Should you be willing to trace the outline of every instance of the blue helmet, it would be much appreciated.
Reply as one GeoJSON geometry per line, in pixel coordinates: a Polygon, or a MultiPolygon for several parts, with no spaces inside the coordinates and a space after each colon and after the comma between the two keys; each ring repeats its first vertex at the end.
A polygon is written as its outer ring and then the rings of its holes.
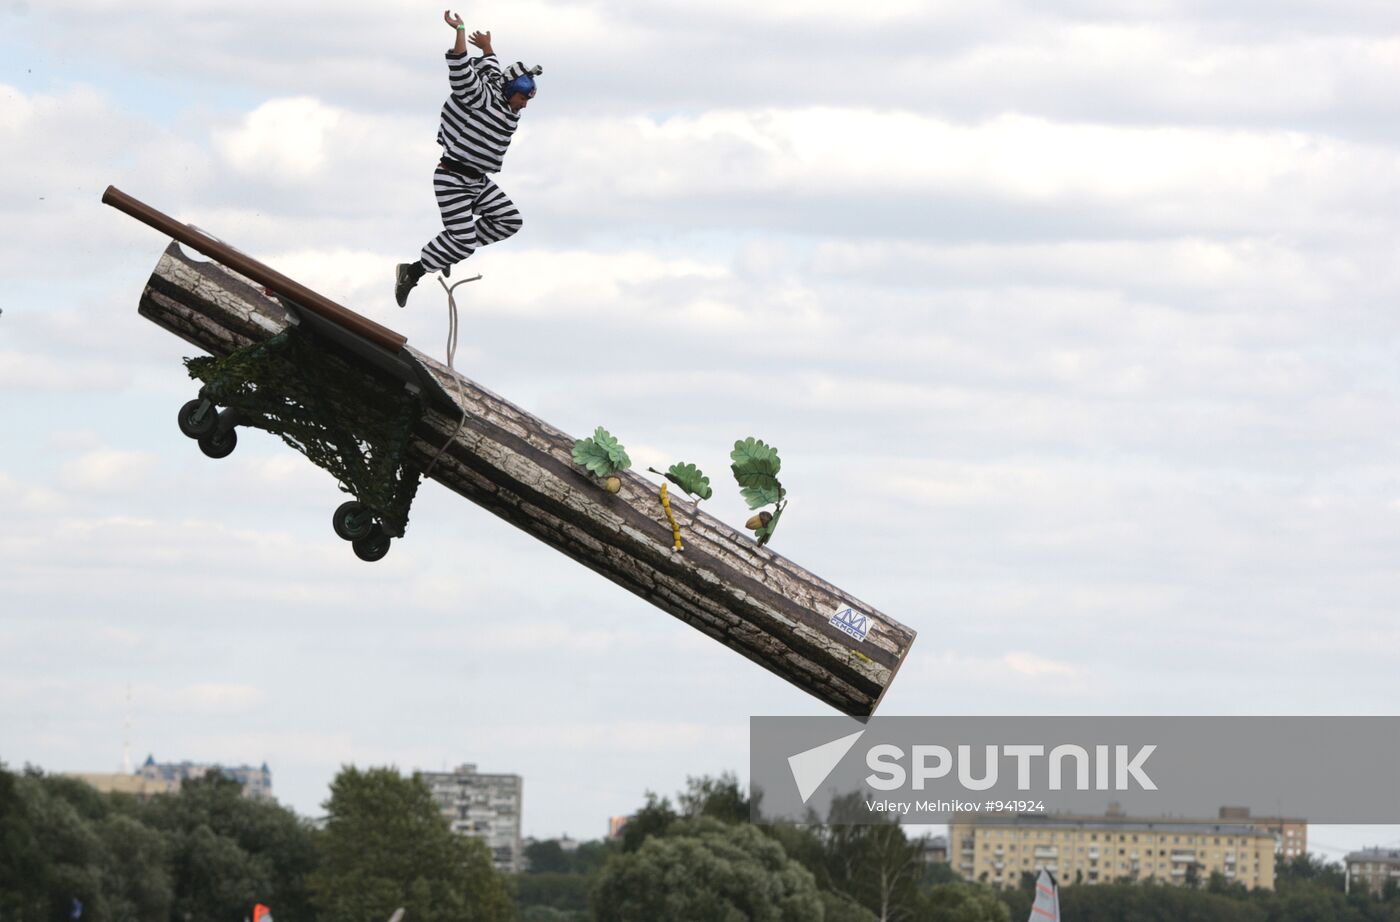
{"type": "Polygon", "coordinates": [[[516,93],[520,93],[531,99],[536,93],[536,85],[533,78],[542,74],[542,68],[538,66],[528,67],[522,62],[517,61],[508,67],[503,74],[504,82],[502,88],[505,98],[509,99],[516,93]]]}
{"type": "Polygon", "coordinates": [[[536,86],[533,77],[528,74],[522,74],[504,85],[504,94],[507,99],[511,98],[515,93],[520,93],[531,99],[536,93],[536,86]]]}

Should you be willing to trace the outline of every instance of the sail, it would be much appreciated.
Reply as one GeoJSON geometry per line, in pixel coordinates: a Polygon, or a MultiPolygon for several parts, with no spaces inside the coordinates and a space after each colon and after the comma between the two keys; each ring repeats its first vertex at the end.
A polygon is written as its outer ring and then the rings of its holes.
{"type": "Polygon", "coordinates": [[[1057,922],[1060,918],[1060,912],[1058,896],[1058,888],[1054,878],[1048,871],[1041,869],[1036,882],[1035,897],[1028,922],[1057,922]]]}

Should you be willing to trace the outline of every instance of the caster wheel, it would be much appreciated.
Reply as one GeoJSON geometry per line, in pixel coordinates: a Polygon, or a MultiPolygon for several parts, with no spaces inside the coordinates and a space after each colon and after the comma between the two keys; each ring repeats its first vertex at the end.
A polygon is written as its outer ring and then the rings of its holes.
{"type": "Polygon", "coordinates": [[[193,439],[200,439],[212,434],[218,424],[218,412],[212,403],[199,397],[187,402],[180,408],[177,421],[180,431],[186,436],[193,439]]]}
{"type": "Polygon", "coordinates": [[[388,552],[391,542],[391,538],[385,534],[381,525],[374,523],[366,535],[353,541],[352,547],[357,557],[368,562],[373,562],[382,559],[388,552]]]}
{"type": "Polygon", "coordinates": [[[237,444],[237,436],[235,428],[224,432],[217,432],[199,439],[198,443],[201,450],[208,457],[217,459],[226,457],[233,452],[237,444]]]}
{"type": "Polygon", "coordinates": [[[333,528],[337,536],[347,541],[353,541],[367,537],[375,525],[373,518],[362,502],[352,500],[341,504],[333,514],[333,528]]]}

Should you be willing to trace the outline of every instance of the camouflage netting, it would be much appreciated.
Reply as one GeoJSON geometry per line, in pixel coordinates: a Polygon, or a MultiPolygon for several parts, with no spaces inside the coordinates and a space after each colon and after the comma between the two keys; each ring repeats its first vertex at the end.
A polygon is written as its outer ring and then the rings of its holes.
{"type": "Polygon", "coordinates": [[[184,360],[191,377],[204,383],[199,396],[240,413],[240,424],[272,432],[338,479],[341,488],[375,511],[390,537],[402,536],[421,473],[404,462],[412,431],[424,412],[422,399],[406,391],[401,383],[380,379],[313,345],[293,329],[264,341],[244,347],[223,358],[201,357],[184,360]]]}

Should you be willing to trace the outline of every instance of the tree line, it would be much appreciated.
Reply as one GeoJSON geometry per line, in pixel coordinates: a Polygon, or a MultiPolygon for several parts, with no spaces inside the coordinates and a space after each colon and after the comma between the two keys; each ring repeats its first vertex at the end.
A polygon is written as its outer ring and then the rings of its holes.
{"type": "Polygon", "coordinates": [[[508,881],[494,870],[484,844],[451,834],[422,780],[402,778],[395,770],[344,768],[332,782],[324,829],[273,802],[244,799],[240,783],[217,773],[183,783],[178,793],[158,795],[143,802],[124,794],[102,794],[80,780],[28,770],[18,774],[0,767],[0,922],[244,922],[256,902],[268,905],[279,922],[381,922],[402,905],[408,922],[508,922],[517,916],[508,881]]]}
{"type": "MultiPolygon", "coordinates": [[[[452,834],[422,780],[387,768],[344,768],[331,784],[324,824],[315,825],[276,803],[245,799],[237,782],[214,773],[143,802],[124,794],[101,794],[79,780],[0,767],[0,922],[243,922],[256,901],[270,906],[278,922],[381,922],[402,906],[408,922],[1000,922],[1028,918],[1034,881],[1007,890],[958,879],[947,864],[926,864],[923,841],[911,839],[897,823],[751,825],[749,799],[733,775],[694,778],[672,798],[649,793],[616,840],[587,842],[567,851],[555,840],[527,846],[528,872],[514,876],[496,873],[484,844],[452,834]]],[[[1071,884],[1061,888],[1063,918],[1078,922],[1400,922],[1400,894],[1344,893],[1340,866],[1305,856],[1279,868],[1276,891],[1249,891],[1216,875],[1190,888],[1151,883],[1071,884]]],[[[853,801],[835,805],[831,820],[860,807],[853,801]]]]}

